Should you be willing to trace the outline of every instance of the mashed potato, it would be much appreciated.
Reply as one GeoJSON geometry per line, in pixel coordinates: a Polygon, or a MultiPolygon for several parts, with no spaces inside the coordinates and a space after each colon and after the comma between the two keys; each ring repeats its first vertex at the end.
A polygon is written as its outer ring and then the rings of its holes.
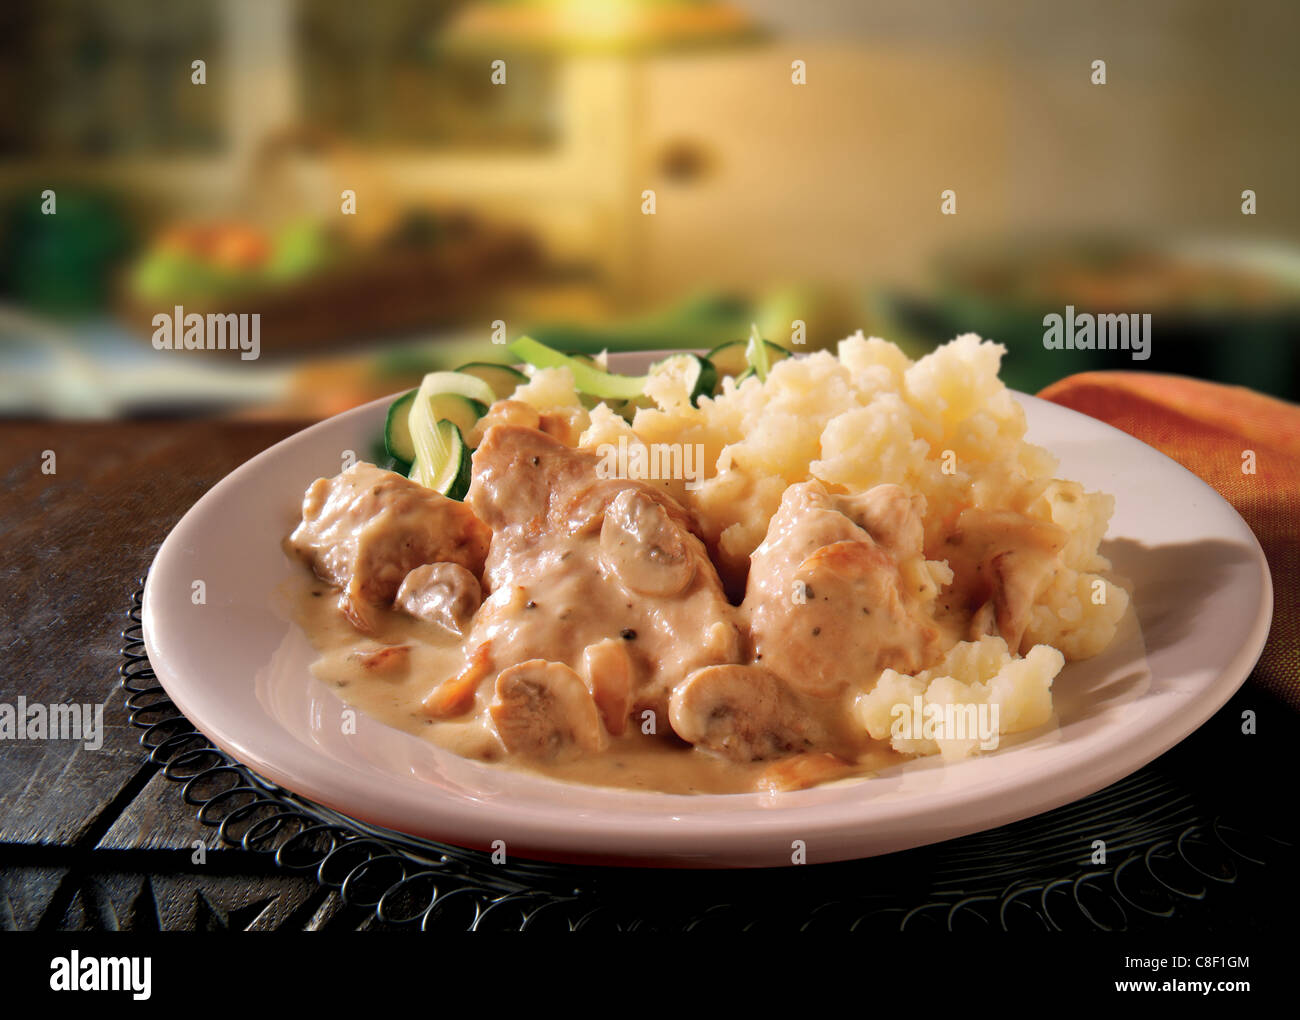
{"type": "Polygon", "coordinates": [[[921,706],[971,705],[996,707],[996,714],[989,714],[995,736],[1038,727],[1049,719],[1052,713],[1051,684],[1065,663],[1061,652],[1044,644],[1035,645],[1024,658],[1011,655],[1003,638],[988,635],[975,642],[958,642],[937,665],[912,677],[887,669],[869,691],[858,696],[854,704],[855,715],[874,739],[890,742],[895,751],[910,754],[942,753],[946,759],[960,758],[976,750],[980,742],[973,736],[930,739],[901,725],[913,715],[900,712],[900,706],[910,707],[919,697],[921,706]]]}
{"type": "Polygon", "coordinates": [[[1007,511],[1063,529],[1068,538],[1032,592],[1021,646],[1012,648],[999,636],[950,634],[940,661],[911,677],[887,670],[862,680],[853,711],[863,728],[903,753],[960,756],[977,749],[976,740],[904,738],[891,733],[891,710],[899,703],[997,705],[1000,734],[1039,726],[1052,716],[1051,683],[1066,660],[1092,656],[1109,645],[1129,602],[1128,594],[1104,576],[1110,565],[1097,551],[1113,509],[1112,497],[1054,477],[1057,462],[1048,452],[1025,441],[1025,412],[997,376],[1005,348],[967,333],[915,362],[892,343],[858,334],[840,342],[837,355],[822,351],[776,363],[765,381],[725,379],[720,394],[693,407],[672,380],[650,389],[657,406],[638,410],[631,424],[602,404],[588,412],[580,402],[567,369],[538,370],[514,395],[542,413],[560,413],[571,423],[579,446],[595,450],[603,444],[697,444],[703,453],[704,476],[694,486],[674,477],[657,482],[694,513],[721,574],[735,593],[789,486],[815,479],[833,493],[853,497],[884,483],[894,483],[924,502],[925,559],[910,568],[938,608],[953,577],[945,547],[963,511],[1007,511]]]}

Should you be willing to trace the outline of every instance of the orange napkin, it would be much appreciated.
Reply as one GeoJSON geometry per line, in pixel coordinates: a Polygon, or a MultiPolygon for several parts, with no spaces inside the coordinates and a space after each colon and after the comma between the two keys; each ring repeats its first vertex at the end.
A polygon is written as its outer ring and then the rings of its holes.
{"type": "Polygon", "coordinates": [[[1300,710],[1300,407],[1247,389],[1169,375],[1127,372],[1089,372],[1070,376],[1045,388],[1039,396],[1098,419],[1132,435],[1169,456],[1210,484],[1236,509],[1253,530],[1266,554],[1274,586],[1274,612],[1270,636],[1251,680],[1300,710]],[[1243,473],[1243,451],[1254,450],[1256,474],[1243,473]]]}

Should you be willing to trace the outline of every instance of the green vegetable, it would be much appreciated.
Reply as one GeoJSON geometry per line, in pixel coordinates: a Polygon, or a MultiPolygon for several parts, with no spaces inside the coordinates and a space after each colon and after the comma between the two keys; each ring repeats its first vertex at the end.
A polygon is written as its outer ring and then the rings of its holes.
{"type": "Polygon", "coordinates": [[[753,368],[761,383],[765,381],[769,370],[769,356],[766,343],[759,333],[757,325],[752,323],[748,342],[745,349],[746,362],[753,368]]]}
{"type": "Polygon", "coordinates": [[[267,278],[277,282],[289,282],[306,277],[335,261],[337,253],[328,233],[320,223],[307,219],[289,223],[277,230],[272,240],[271,251],[263,271],[267,278]]]}
{"type": "Polygon", "coordinates": [[[388,456],[406,465],[402,472],[406,474],[415,458],[415,452],[409,425],[410,406],[419,390],[413,389],[396,399],[388,409],[383,438],[384,450],[388,456]]]}
{"type": "MultiPolygon", "coordinates": [[[[578,351],[565,351],[567,356],[586,366],[601,371],[605,371],[595,357],[587,353],[578,351]]],[[[579,393],[579,401],[586,410],[590,411],[603,401],[587,393],[579,393]]]]}
{"type": "Polygon", "coordinates": [[[470,484],[472,460],[469,448],[456,425],[449,421],[444,420],[436,423],[426,436],[419,455],[409,474],[411,479],[452,499],[463,500],[470,484]]]}
{"type": "Polygon", "coordinates": [[[467,374],[481,379],[487,383],[495,395],[496,399],[503,399],[511,396],[517,387],[528,382],[527,376],[513,367],[501,364],[478,362],[470,362],[456,369],[457,373],[467,374]]]}
{"type": "Polygon", "coordinates": [[[581,392],[607,401],[632,399],[642,395],[647,376],[632,377],[610,373],[590,366],[577,359],[550,348],[529,337],[521,337],[509,345],[508,349],[521,360],[538,368],[568,368],[573,376],[576,388],[581,392]]]}
{"type": "MultiPolygon", "coordinates": [[[[715,366],[719,384],[724,376],[731,376],[738,381],[751,366],[746,356],[751,341],[744,340],[736,340],[719,345],[708,353],[707,358],[715,366]]],[[[767,353],[769,365],[790,356],[790,351],[770,341],[763,341],[767,353]]]]}
{"type": "Polygon", "coordinates": [[[468,435],[476,423],[487,412],[488,406],[481,402],[455,393],[435,393],[427,398],[433,422],[448,421],[457,426],[463,436],[468,435]]]}
{"type": "Polygon", "coordinates": [[[410,404],[408,426],[415,456],[409,474],[411,479],[455,499],[462,498],[469,485],[470,453],[462,435],[470,430],[495,399],[492,389],[484,380],[472,375],[453,372],[434,372],[426,375],[410,404]]]}
{"type": "Polygon", "coordinates": [[[709,351],[707,356],[709,361],[714,365],[719,377],[731,376],[736,377],[747,367],[744,356],[747,341],[736,340],[726,342],[709,351]]]}
{"type": "Polygon", "coordinates": [[[488,407],[497,399],[489,383],[474,375],[457,372],[443,371],[429,373],[424,376],[418,391],[427,398],[439,394],[454,394],[474,400],[488,407]]]}

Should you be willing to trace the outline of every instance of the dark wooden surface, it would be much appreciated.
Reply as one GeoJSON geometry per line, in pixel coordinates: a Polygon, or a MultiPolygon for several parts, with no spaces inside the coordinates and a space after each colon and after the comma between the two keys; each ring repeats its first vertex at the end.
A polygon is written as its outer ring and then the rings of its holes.
{"type": "Polygon", "coordinates": [[[201,825],[181,801],[178,789],[146,762],[136,731],[127,725],[117,671],[125,610],[160,541],[191,505],[215,482],[251,456],[301,427],[302,423],[154,422],[125,423],[0,423],[0,634],[5,635],[0,700],[12,704],[22,695],[32,704],[104,704],[104,745],[93,752],[74,740],[0,741],[0,928],[147,928],[176,929],[296,927],[364,923],[364,915],[350,914],[311,879],[269,871],[263,859],[218,845],[214,829],[201,825]],[[41,471],[46,450],[54,452],[54,474],[41,471]],[[205,847],[204,862],[196,865],[196,842],[205,847]]]}
{"type": "MultiPolygon", "coordinates": [[[[226,847],[147,758],[126,718],[117,670],[126,609],[155,551],[172,526],[211,485],[248,458],[301,427],[301,423],[153,422],[92,424],[0,423],[0,629],[5,641],[0,702],[104,704],[104,746],[92,752],[74,741],[0,741],[0,929],[299,929],[376,927],[370,911],[347,905],[310,875],[280,871],[266,856],[226,847]],[[45,450],[55,454],[55,474],[41,472],[45,450]]],[[[1125,807],[1126,793],[1115,794],[1102,834],[1142,856],[1148,846],[1174,846],[1184,831],[1208,832],[1230,817],[1231,838],[1264,848],[1235,863],[1232,882],[1210,881],[1207,895],[1185,897],[1175,922],[1190,930],[1252,930],[1292,916],[1300,906],[1293,811],[1277,811],[1276,792],[1293,786],[1297,718],[1249,684],[1203,728],[1143,771],[1162,783],[1171,818],[1155,825],[1149,806],[1125,807]],[[1244,709],[1259,713],[1260,736],[1242,741],[1239,723],[1244,709]]],[[[965,874],[971,853],[997,857],[987,847],[1029,838],[1009,829],[877,861],[873,880],[894,887],[905,872],[918,881],[945,868],[965,874]]],[[[826,866],[823,884],[859,887],[870,875],[848,864],[826,866]]],[[[744,882],[704,873],[707,896],[744,882]]],[[[1080,837],[1069,812],[1087,809],[1081,804],[1059,810],[1059,829],[1080,837]]],[[[661,894],[681,896],[689,876],[671,874],[661,894]]],[[[811,895],[811,884],[801,893],[781,893],[790,909],[811,895]]],[[[638,877],[629,902],[645,905],[648,896],[638,877]]],[[[1066,876],[1089,871],[1087,859],[1063,865],[1066,876]]],[[[1069,859],[1081,856],[1052,835],[1048,842],[1069,859]]],[[[771,896],[749,887],[742,895],[770,905],[771,896]]]]}

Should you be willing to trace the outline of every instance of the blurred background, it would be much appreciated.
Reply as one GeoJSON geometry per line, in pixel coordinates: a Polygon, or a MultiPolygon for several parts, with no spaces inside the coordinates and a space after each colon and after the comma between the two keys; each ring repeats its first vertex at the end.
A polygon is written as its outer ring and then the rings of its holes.
{"type": "Polygon", "coordinates": [[[805,322],[808,348],[828,346],[857,328],[902,343],[913,355],[969,330],[1006,343],[1005,379],[1028,392],[1075,371],[1106,367],[1182,373],[1300,397],[1300,199],[1296,192],[1299,4],[1282,0],[1100,0],[1084,5],[1045,2],[694,0],[221,0],[4,0],[0,23],[0,415],[93,418],[193,415],[318,418],[412,385],[422,372],[475,360],[509,360],[492,336],[529,334],[568,351],[711,346],[745,336],[754,320],[770,340],[789,345],[794,320],[805,322]],[[1043,317],[1070,304],[1079,311],[1151,313],[1153,356],[1043,350],[1043,317]],[[230,351],[157,351],[150,342],[153,316],[182,305],[186,312],[259,313],[261,357],[246,362],[230,351]],[[956,215],[940,213],[944,189],[955,192],[956,215]],[[1093,84],[1093,61],[1106,61],[1106,84],[1093,84]],[[1254,193],[1255,214],[1243,215],[1243,191],[1254,193]]]}

